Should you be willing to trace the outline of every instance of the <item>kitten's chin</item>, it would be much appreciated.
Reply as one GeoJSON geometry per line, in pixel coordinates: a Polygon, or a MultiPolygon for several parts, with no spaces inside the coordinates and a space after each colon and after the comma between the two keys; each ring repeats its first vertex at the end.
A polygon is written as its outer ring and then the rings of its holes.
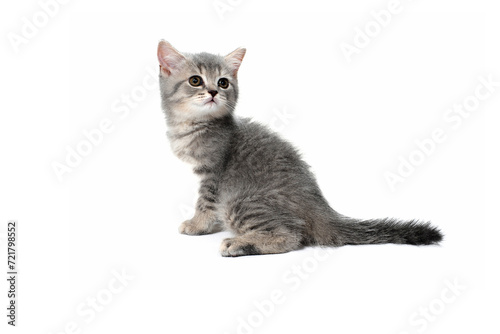
{"type": "Polygon", "coordinates": [[[200,117],[204,117],[215,118],[223,116],[230,113],[224,105],[219,104],[221,103],[219,102],[210,101],[205,103],[201,105],[194,105],[193,108],[193,115],[200,117]]]}
{"type": "Polygon", "coordinates": [[[174,122],[195,121],[200,121],[213,119],[217,118],[221,118],[227,115],[231,114],[232,110],[228,109],[227,105],[216,102],[214,103],[202,103],[200,104],[196,103],[182,104],[170,107],[167,116],[170,120],[174,122]]]}

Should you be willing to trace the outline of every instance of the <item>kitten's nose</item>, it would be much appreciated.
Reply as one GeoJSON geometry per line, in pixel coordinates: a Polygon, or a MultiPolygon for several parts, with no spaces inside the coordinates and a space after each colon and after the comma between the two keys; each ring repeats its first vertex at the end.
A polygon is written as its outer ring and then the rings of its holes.
{"type": "Polygon", "coordinates": [[[219,92],[215,90],[211,90],[207,92],[213,97],[219,92]]]}

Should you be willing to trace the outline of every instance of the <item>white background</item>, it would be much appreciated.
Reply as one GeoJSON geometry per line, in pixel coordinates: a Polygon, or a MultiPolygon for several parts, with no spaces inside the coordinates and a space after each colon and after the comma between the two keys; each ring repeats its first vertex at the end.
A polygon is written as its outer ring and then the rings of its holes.
{"type": "MultiPolygon", "coordinates": [[[[362,29],[373,19],[369,12],[385,9],[390,1],[343,1],[335,4],[319,1],[232,1],[232,9],[219,16],[212,1],[125,1],[73,1],[63,5],[38,33],[15,51],[6,35],[21,32],[23,21],[41,10],[38,1],[25,1],[2,6],[0,12],[3,34],[1,70],[2,90],[0,121],[1,164],[0,220],[3,234],[9,218],[20,221],[18,327],[13,331],[2,312],[0,329],[23,333],[122,333],[153,332],[182,333],[414,333],[493,332],[498,311],[498,275],[493,269],[498,218],[493,211],[493,172],[499,169],[492,156],[498,154],[497,133],[500,87],[455,129],[443,120],[445,111],[474,93],[480,75],[500,80],[497,14],[477,1],[401,1],[402,11],[348,63],[341,51],[341,43],[353,43],[356,27],[362,29]],[[181,51],[227,53],[242,45],[248,49],[239,74],[241,98],[236,112],[271,125],[299,148],[314,171],[326,197],[337,211],[350,216],[369,218],[390,216],[430,220],[446,234],[442,246],[420,247],[393,245],[344,247],[327,254],[311,248],[286,254],[223,259],[218,252],[219,244],[229,233],[193,237],[177,234],[177,226],[191,214],[198,183],[189,166],[177,160],[170,151],[157,88],[143,90],[146,95],[126,114],[114,112],[124,104],[123,97],[157,81],[149,72],[157,70],[156,45],[163,37],[181,51]],[[443,128],[448,138],[403,182],[391,190],[383,173],[397,170],[400,155],[407,158],[417,147],[414,141],[428,138],[434,129],[443,128]],[[107,118],[114,126],[81,162],[59,180],[53,169],[54,162],[65,163],[68,147],[75,149],[85,138],[83,132],[97,128],[107,118]],[[121,292],[111,295],[106,291],[115,271],[124,271],[134,277],[121,292]],[[77,311],[95,296],[103,305],[92,320],[77,311]],[[449,281],[465,287],[449,302],[440,301],[449,281]],[[266,313],[254,304],[269,299],[275,290],[284,296],[266,313]],[[430,307],[437,310],[429,321],[417,314],[430,307]],[[302,278],[289,271],[296,266],[307,272],[302,278]],[[289,118],[279,119],[276,114],[289,114],[289,118]]],[[[7,286],[2,278],[0,305],[6,305],[7,286]]],[[[3,253],[6,247],[4,233],[0,241],[3,253]]]]}

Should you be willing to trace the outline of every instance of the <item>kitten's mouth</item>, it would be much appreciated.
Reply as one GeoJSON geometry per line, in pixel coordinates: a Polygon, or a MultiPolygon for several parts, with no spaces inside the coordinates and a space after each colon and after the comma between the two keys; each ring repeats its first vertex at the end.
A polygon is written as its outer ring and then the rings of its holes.
{"type": "Polygon", "coordinates": [[[211,105],[209,106],[214,105],[215,105],[218,103],[214,100],[216,99],[211,98],[213,99],[211,99],[206,102],[205,101],[205,105],[211,105]]]}

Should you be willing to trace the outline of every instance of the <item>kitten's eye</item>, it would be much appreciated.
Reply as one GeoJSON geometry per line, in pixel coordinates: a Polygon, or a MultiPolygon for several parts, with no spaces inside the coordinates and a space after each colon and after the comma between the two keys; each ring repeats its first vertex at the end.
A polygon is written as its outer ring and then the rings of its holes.
{"type": "Polygon", "coordinates": [[[218,82],[218,86],[224,89],[227,89],[229,85],[229,83],[228,79],[224,78],[220,78],[218,82]]]}
{"type": "Polygon", "coordinates": [[[199,76],[193,76],[189,78],[189,84],[194,87],[196,87],[200,86],[203,82],[202,78],[199,76]]]}

